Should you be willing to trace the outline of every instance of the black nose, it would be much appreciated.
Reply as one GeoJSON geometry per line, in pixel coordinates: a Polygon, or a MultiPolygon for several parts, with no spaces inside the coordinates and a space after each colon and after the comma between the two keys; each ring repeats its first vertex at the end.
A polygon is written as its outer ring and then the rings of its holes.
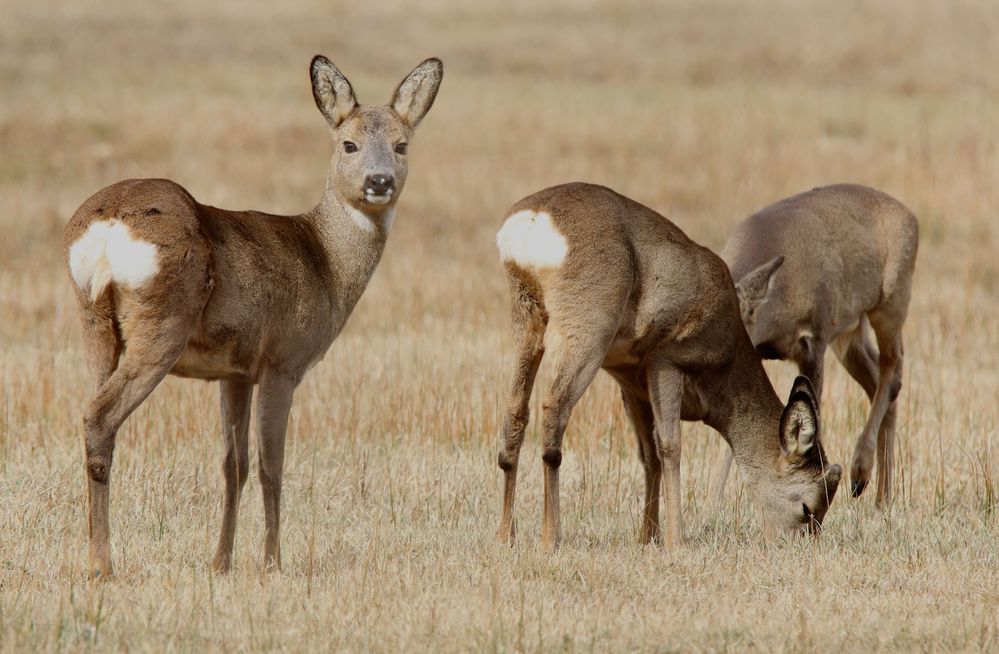
{"type": "Polygon", "coordinates": [[[391,175],[381,174],[368,175],[365,179],[363,192],[375,195],[384,195],[394,190],[394,179],[391,175]]]}

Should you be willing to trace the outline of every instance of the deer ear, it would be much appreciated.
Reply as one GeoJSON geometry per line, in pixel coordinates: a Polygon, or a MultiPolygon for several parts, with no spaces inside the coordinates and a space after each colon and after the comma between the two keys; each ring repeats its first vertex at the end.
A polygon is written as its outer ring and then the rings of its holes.
{"type": "Polygon", "coordinates": [[[774,258],[751,271],[741,278],[735,285],[742,315],[747,315],[749,309],[756,307],[764,300],[772,285],[773,276],[782,265],[785,258],[781,255],[774,258]]]}
{"type": "Polygon", "coordinates": [[[391,101],[391,107],[409,127],[416,127],[432,106],[442,80],[443,72],[443,65],[440,59],[430,58],[418,65],[398,86],[391,101]]]}
{"type": "Polygon", "coordinates": [[[784,409],[781,416],[779,429],[782,448],[786,455],[796,454],[803,455],[814,445],[818,438],[820,425],[815,393],[811,383],[807,377],[799,375],[795,381],[790,394],[788,403],[784,409]]]}
{"type": "Polygon", "coordinates": [[[316,55],[313,59],[310,67],[313,95],[317,106],[332,128],[338,127],[347,116],[358,106],[351,84],[329,59],[321,55],[316,55]]]}

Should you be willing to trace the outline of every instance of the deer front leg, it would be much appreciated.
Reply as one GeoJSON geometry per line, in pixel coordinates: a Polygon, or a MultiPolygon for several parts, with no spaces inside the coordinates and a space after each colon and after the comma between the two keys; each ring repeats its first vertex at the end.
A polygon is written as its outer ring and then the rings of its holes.
{"type": "Polygon", "coordinates": [[[264,565],[267,570],[281,570],[280,539],[280,509],[284,452],[287,422],[297,381],[293,376],[273,371],[266,371],[259,382],[258,403],[259,476],[262,490],[266,532],[264,548],[264,565]]]}
{"type": "Polygon", "coordinates": [[[719,507],[723,501],[725,488],[734,460],[734,455],[730,447],[724,454],[722,462],[718,466],[713,490],[711,493],[711,501],[714,506],[719,507]]]}
{"type": "Polygon", "coordinates": [[[220,537],[213,561],[213,571],[222,573],[230,570],[239,503],[242,491],[248,476],[248,437],[252,391],[252,384],[222,380],[220,384],[222,426],[225,449],[222,467],[225,485],[222,524],[220,537]]]}
{"type": "Polygon", "coordinates": [[[680,423],[683,389],[683,375],[678,369],[664,361],[651,364],[649,370],[649,384],[650,396],[655,417],[656,428],[660,441],[660,459],[662,463],[666,512],[666,529],[665,542],[668,547],[672,547],[680,543],[682,539],[681,518],[680,472],[681,440],[680,423]]]}
{"type": "Polygon", "coordinates": [[[659,438],[655,431],[654,416],[651,404],[622,387],[622,395],[625,408],[634,429],[638,443],[640,457],[645,473],[645,488],[642,523],[640,531],[640,543],[645,544],[657,542],[661,539],[659,519],[660,488],[662,477],[662,469],[659,453],[659,438]]]}

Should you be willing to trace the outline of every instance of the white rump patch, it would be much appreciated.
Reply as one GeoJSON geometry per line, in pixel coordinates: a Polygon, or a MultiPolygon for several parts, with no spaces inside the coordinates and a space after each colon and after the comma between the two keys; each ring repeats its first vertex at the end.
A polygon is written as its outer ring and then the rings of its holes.
{"type": "Polygon", "coordinates": [[[556,268],[561,265],[568,251],[568,242],[554,225],[548,213],[529,210],[523,210],[513,214],[508,217],[497,234],[497,243],[502,261],[511,261],[525,267],[544,268],[556,268]]]}
{"type": "Polygon", "coordinates": [[[133,237],[125,224],[117,220],[96,222],[90,225],[85,234],[70,247],[69,262],[71,274],[78,287],[95,300],[110,282],[129,288],[138,288],[155,276],[159,269],[157,247],[153,244],[133,237]]]}

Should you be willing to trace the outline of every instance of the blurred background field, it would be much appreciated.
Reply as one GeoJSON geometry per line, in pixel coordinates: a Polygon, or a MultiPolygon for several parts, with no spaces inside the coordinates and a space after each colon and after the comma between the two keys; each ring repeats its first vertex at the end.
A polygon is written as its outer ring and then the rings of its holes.
{"type": "MultiPolygon", "coordinates": [[[[999,649],[999,450],[995,447],[999,374],[999,3],[974,1],[558,2],[425,0],[421,2],[0,2],[0,583],[1,649],[453,651],[999,649]],[[709,506],[707,487],[724,442],[701,425],[684,426],[684,545],[675,552],[637,546],[641,466],[614,384],[602,375],[580,403],[569,427],[563,471],[564,548],[551,558],[539,552],[541,468],[538,434],[532,424],[524,450],[518,506],[518,543],[511,551],[493,544],[501,491],[495,456],[511,351],[505,284],[493,237],[507,207],[529,192],[570,179],[603,183],[657,209],[698,241],[718,251],[734,223],[767,203],[819,184],[847,181],[873,185],[901,199],[920,217],[921,240],[906,340],[896,505],[887,515],[840,492],[820,541],[764,545],[750,503],[733,482],[722,507],[709,506]],[[332,142],[311,98],[307,63],[317,51],[329,56],[351,80],[361,102],[387,102],[396,82],[425,56],[445,60],[444,86],[410,149],[410,175],[385,256],[343,335],[298,391],[290,429],[283,503],[283,575],[261,575],[262,510],[254,476],[243,495],[233,575],[212,579],[208,569],[221,517],[221,445],[214,385],[167,379],[119,433],[112,487],[112,543],[119,579],[91,589],[84,581],[86,519],[78,424],[89,392],[70,287],[60,252],[61,227],[89,194],[124,177],[172,177],[205,204],[292,214],[312,207],[321,194],[332,142]]],[[[834,461],[847,462],[868,410],[861,390],[830,360],[823,408],[824,438],[834,461]]],[[[791,365],[767,366],[781,395],[790,388],[791,365]]]]}

